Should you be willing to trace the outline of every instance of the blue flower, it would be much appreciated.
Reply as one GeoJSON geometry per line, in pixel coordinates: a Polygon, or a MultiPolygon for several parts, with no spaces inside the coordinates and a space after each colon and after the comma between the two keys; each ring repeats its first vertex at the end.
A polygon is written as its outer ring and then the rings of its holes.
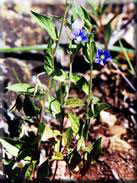
{"type": "Polygon", "coordinates": [[[73,39],[75,43],[78,44],[81,42],[88,42],[88,37],[87,32],[83,29],[74,29],[72,32],[72,41],[73,39]]]}
{"type": "Polygon", "coordinates": [[[112,58],[110,54],[109,50],[105,50],[99,49],[98,50],[96,54],[96,58],[95,62],[100,64],[104,66],[107,62],[112,62],[112,58]]]}

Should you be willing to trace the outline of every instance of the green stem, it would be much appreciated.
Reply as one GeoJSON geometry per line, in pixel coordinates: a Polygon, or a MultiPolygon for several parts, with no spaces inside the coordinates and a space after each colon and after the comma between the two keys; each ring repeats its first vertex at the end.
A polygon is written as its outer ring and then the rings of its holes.
{"type": "Polygon", "coordinates": [[[23,52],[38,51],[42,51],[46,49],[47,49],[47,45],[45,44],[41,44],[43,45],[39,45],[25,46],[20,47],[6,48],[0,48],[0,53],[7,53],[16,52],[14,53],[19,52],[23,52]]]}
{"type": "Polygon", "coordinates": [[[68,98],[71,85],[72,71],[72,65],[73,59],[73,55],[70,55],[70,60],[69,73],[69,82],[66,95],[65,100],[65,102],[68,98]]]}
{"type": "Polygon", "coordinates": [[[64,28],[66,16],[67,16],[68,8],[68,0],[66,0],[65,6],[65,10],[62,22],[61,27],[59,33],[59,37],[56,43],[54,51],[54,56],[55,54],[60,41],[63,28],[64,28]]]}
{"type": "MultiPolygon", "coordinates": [[[[0,53],[7,53],[16,52],[14,53],[18,52],[22,53],[23,52],[38,51],[42,51],[47,49],[47,45],[45,44],[43,44],[41,45],[24,46],[20,47],[6,48],[0,48],[0,53]]],[[[109,48],[110,51],[121,52],[121,48],[118,46],[114,46],[111,48],[109,48]]],[[[132,49],[124,48],[124,50],[128,53],[135,54],[136,52],[136,51],[132,49]]],[[[99,43],[97,43],[97,46],[103,48],[104,48],[104,45],[99,43]]],[[[62,45],[63,47],[63,44],[62,45]]]]}
{"type": "MultiPolygon", "coordinates": [[[[56,43],[55,48],[53,53],[54,55],[55,56],[57,48],[60,42],[62,30],[63,30],[65,24],[65,20],[67,15],[68,9],[68,0],[66,0],[65,6],[65,10],[62,22],[61,27],[59,33],[59,37],[57,42],[56,43]]],[[[64,110],[62,107],[61,125],[61,134],[63,132],[63,128],[64,118],[64,110]]],[[[55,178],[58,167],[58,161],[56,161],[56,165],[55,170],[53,177],[53,183],[55,180],[55,178]]],[[[62,89],[61,87],[61,91],[62,93],[62,89]]],[[[60,145],[60,149],[61,151],[61,147],[60,145]]],[[[62,104],[62,99],[61,102],[62,104]]]]}
{"type": "Polygon", "coordinates": [[[92,98],[93,93],[92,92],[92,73],[93,65],[91,61],[90,64],[90,74],[89,87],[89,104],[88,104],[89,106],[92,98]]]}

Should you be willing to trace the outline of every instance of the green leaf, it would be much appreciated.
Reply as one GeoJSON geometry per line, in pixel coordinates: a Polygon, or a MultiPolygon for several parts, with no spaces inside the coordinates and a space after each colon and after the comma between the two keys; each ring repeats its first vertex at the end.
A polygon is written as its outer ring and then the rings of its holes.
{"type": "Polygon", "coordinates": [[[55,97],[49,96],[48,99],[48,106],[49,110],[54,117],[58,114],[61,113],[61,106],[59,102],[55,97]]]}
{"type": "MultiPolygon", "coordinates": [[[[82,90],[88,95],[89,91],[89,85],[87,81],[83,76],[76,74],[72,73],[71,82],[75,84],[76,86],[77,87],[82,90]]],[[[62,82],[68,82],[69,78],[69,73],[68,71],[64,71],[61,69],[62,70],[56,69],[58,70],[55,70],[52,76],[54,80],[56,80],[62,82]]]]}
{"type": "Polygon", "coordinates": [[[93,146],[90,142],[90,144],[87,144],[87,146],[81,150],[84,152],[90,153],[93,148],[93,146]]]}
{"type": "Polygon", "coordinates": [[[68,114],[71,125],[72,131],[73,129],[74,134],[77,134],[79,130],[80,124],[79,117],[74,114],[75,113],[69,112],[68,114]]]}
{"type": "Polygon", "coordinates": [[[81,150],[80,149],[80,148],[84,148],[85,147],[85,143],[84,138],[85,137],[81,136],[78,141],[77,146],[77,151],[81,150]]]}
{"type": "Polygon", "coordinates": [[[96,54],[96,50],[95,43],[91,38],[91,41],[85,44],[85,46],[83,48],[83,54],[86,62],[90,63],[91,61],[91,65],[92,64],[96,54]]]}
{"type": "Polygon", "coordinates": [[[86,27],[89,29],[90,28],[91,30],[92,26],[92,25],[90,21],[90,17],[88,12],[85,10],[87,9],[85,9],[81,6],[80,5],[79,11],[79,15],[82,19],[85,26],[86,27]]]}
{"type": "Polygon", "coordinates": [[[92,96],[92,103],[93,105],[98,103],[100,100],[98,97],[94,96],[92,96]]]}
{"type": "Polygon", "coordinates": [[[57,140],[55,144],[54,149],[55,152],[59,152],[60,151],[60,147],[61,143],[60,140],[57,140]]]}
{"type": "Polygon", "coordinates": [[[37,174],[37,179],[39,180],[44,179],[49,177],[49,164],[47,159],[46,161],[45,161],[38,167],[37,174]]]}
{"type": "Polygon", "coordinates": [[[84,104],[84,100],[81,99],[76,97],[72,97],[68,98],[64,105],[65,108],[71,108],[80,107],[84,105],[85,103],[84,104]]]}
{"type": "Polygon", "coordinates": [[[69,72],[68,71],[64,71],[61,69],[56,69],[54,73],[53,79],[61,82],[66,82],[67,79],[68,81],[69,76],[69,72]]]}
{"type": "Polygon", "coordinates": [[[88,114],[89,118],[95,118],[99,115],[102,110],[105,110],[111,107],[109,106],[111,105],[107,104],[98,102],[98,103],[94,105],[90,105],[92,106],[92,108],[89,112],[88,114]]]}
{"type": "Polygon", "coordinates": [[[73,137],[73,132],[71,128],[69,128],[71,127],[67,128],[65,132],[63,133],[62,142],[62,146],[65,146],[70,144],[73,137]]]}
{"type": "Polygon", "coordinates": [[[7,89],[15,92],[22,93],[33,93],[34,91],[34,87],[32,85],[25,83],[16,83],[18,84],[14,84],[7,87],[7,89]]]}
{"type": "Polygon", "coordinates": [[[76,86],[78,88],[84,91],[84,93],[88,95],[89,93],[89,85],[87,81],[83,76],[76,74],[72,73],[71,82],[73,82],[76,86]]]}
{"type": "Polygon", "coordinates": [[[84,134],[82,134],[84,138],[84,140],[87,140],[88,138],[88,133],[89,127],[87,122],[85,122],[83,126],[83,132],[82,133],[84,134]]]}
{"type": "Polygon", "coordinates": [[[45,128],[41,138],[42,141],[47,141],[49,139],[54,137],[54,131],[52,129],[47,126],[49,125],[45,125],[45,128]]]}
{"type": "Polygon", "coordinates": [[[107,26],[105,28],[105,34],[104,32],[105,35],[106,43],[108,43],[112,35],[112,31],[111,24],[107,24],[107,26]]]}
{"type": "MultiPolygon", "coordinates": [[[[49,126],[44,124],[45,125],[44,131],[43,130],[42,137],[41,138],[42,141],[47,141],[49,139],[60,135],[60,131],[57,130],[53,130],[50,127],[48,127],[49,126]]],[[[42,126],[43,126],[43,125],[42,126]]],[[[43,128],[43,127],[42,128],[43,128]]]]}
{"type": "Polygon", "coordinates": [[[80,89],[87,95],[89,94],[89,84],[85,78],[81,76],[79,80],[77,81],[76,86],[77,87],[80,89]]]}
{"type": "Polygon", "coordinates": [[[63,160],[64,158],[64,156],[62,152],[54,152],[56,153],[52,156],[52,160],[63,160]]]}
{"type": "Polygon", "coordinates": [[[53,75],[54,69],[54,61],[53,50],[50,45],[49,45],[45,53],[44,62],[44,68],[47,75],[50,76],[52,73],[53,75]]]}
{"type": "Polygon", "coordinates": [[[89,29],[90,28],[92,28],[92,25],[90,21],[90,17],[88,13],[82,6],[74,4],[72,8],[74,16],[73,19],[78,17],[76,16],[79,16],[82,20],[85,26],[85,27],[89,29]]]}
{"type": "Polygon", "coordinates": [[[72,13],[71,20],[70,24],[73,23],[78,16],[77,6],[79,5],[73,4],[72,9],[72,13]]]}
{"type": "Polygon", "coordinates": [[[54,136],[54,137],[59,136],[61,135],[59,130],[53,130],[54,136]]]}
{"type": "MultiPolygon", "coordinates": [[[[76,86],[77,87],[82,90],[88,95],[89,91],[88,92],[89,88],[89,85],[87,81],[83,76],[76,74],[72,73],[71,82],[75,84],[76,86]]],[[[67,71],[65,71],[57,69],[57,70],[54,71],[54,75],[52,75],[53,79],[61,82],[68,82],[69,78],[69,72],[67,71]]]]}
{"type": "Polygon", "coordinates": [[[31,180],[32,180],[32,174],[35,168],[36,164],[36,162],[38,161],[34,160],[28,165],[28,167],[25,173],[25,178],[31,180]]]}
{"type": "Polygon", "coordinates": [[[5,140],[1,138],[0,137],[0,142],[5,149],[13,156],[17,157],[18,155],[19,149],[16,147],[12,145],[5,140]]]}
{"type": "Polygon", "coordinates": [[[42,28],[46,29],[46,30],[50,36],[53,40],[57,40],[58,39],[57,34],[56,28],[54,23],[52,22],[52,18],[51,17],[42,15],[37,13],[33,11],[31,11],[32,15],[32,16],[35,20],[42,28]]]}
{"type": "Polygon", "coordinates": [[[98,16],[97,11],[97,7],[95,3],[94,5],[94,2],[90,0],[86,0],[90,6],[91,8],[91,13],[92,11],[93,15],[98,16]]]}

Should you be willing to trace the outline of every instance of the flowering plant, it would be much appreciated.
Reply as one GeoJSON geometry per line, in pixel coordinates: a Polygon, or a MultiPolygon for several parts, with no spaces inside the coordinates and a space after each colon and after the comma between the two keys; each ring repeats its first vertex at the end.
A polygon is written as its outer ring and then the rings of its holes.
{"type": "Polygon", "coordinates": [[[58,161],[65,161],[66,164],[71,174],[73,174],[76,167],[77,167],[81,174],[81,176],[85,175],[87,168],[92,163],[96,162],[101,152],[101,138],[97,139],[93,142],[90,141],[89,136],[90,121],[99,115],[100,111],[108,108],[108,104],[103,104],[98,98],[93,95],[92,86],[92,71],[94,62],[104,65],[110,61],[111,62],[112,58],[108,50],[99,49],[96,53],[96,44],[94,40],[93,25],[91,24],[88,12],[81,6],[77,5],[73,5],[73,13],[70,18],[70,19],[66,17],[68,9],[71,5],[66,2],[66,7],[60,31],[58,33],[52,17],[42,15],[32,11],[32,15],[38,24],[48,32],[49,36],[49,40],[48,45],[45,51],[44,66],[44,73],[42,73],[38,74],[35,85],[24,83],[19,83],[9,86],[8,89],[18,93],[15,105],[16,110],[23,112],[24,116],[21,115],[21,124],[19,127],[19,134],[13,139],[4,139],[0,138],[0,142],[6,150],[5,163],[12,173],[8,175],[13,181],[18,180],[19,176],[19,172],[21,172],[24,179],[34,179],[49,178],[52,163],[56,160],[56,166],[55,171],[51,176],[54,181],[55,178],[58,161]],[[64,25],[68,26],[71,33],[67,50],[70,55],[70,70],[68,71],[55,67],[54,60],[57,49],[59,45],[62,31],[64,25]],[[87,80],[82,74],[74,73],[72,71],[72,65],[75,56],[78,52],[84,56],[85,61],[89,63],[90,76],[90,80],[87,80]],[[73,87],[77,88],[83,93],[84,97],[82,100],[80,97],[71,97],[70,92],[73,87]],[[48,119],[46,118],[48,115],[54,119],[56,119],[59,125],[58,129],[48,123],[48,119]],[[80,28],[72,28],[72,25],[79,16],[84,25],[80,28]],[[46,75],[48,78],[48,86],[44,86],[40,81],[38,77],[42,74],[46,75]],[[82,118],[77,115],[74,108],[82,108],[85,110],[82,118]],[[70,123],[69,127],[64,126],[66,117],[70,123]],[[44,150],[45,154],[44,160],[41,160],[41,151],[44,150]],[[34,130],[24,130],[27,126],[33,126],[34,130]],[[7,154],[10,153],[12,157],[9,161],[7,154]]]}

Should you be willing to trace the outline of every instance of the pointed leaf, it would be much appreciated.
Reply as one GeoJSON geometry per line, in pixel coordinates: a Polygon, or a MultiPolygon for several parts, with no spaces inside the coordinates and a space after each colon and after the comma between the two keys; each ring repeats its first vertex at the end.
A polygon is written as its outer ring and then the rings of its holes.
{"type": "Polygon", "coordinates": [[[32,85],[25,83],[16,83],[18,84],[14,84],[7,87],[7,89],[15,92],[22,93],[33,93],[34,91],[34,87],[32,85]]]}
{"type": "Polygon", "coordinates": [[[13,156],[17,157],[18,155],[19,149],[16,147],[12,145],[5,140],[1,138],[0,137],[0,142],[5,149],[13,156]]]}
{"type": "Polygon", "coordinates": [[[61,141],[59,140],[57,140],[55,144],[54,149],[55,152],[59,152],[60,150],[61,141]]]}
{"type": "Polygon", "coordinates": [[[28,166],[28,167],[25,173],[25,178],[31,180],[32,180],[32,174],[35,168],[36,164],[36,160],[33,160],[28,166]]]}
{"type": "Polygon", "coordinates": [[[95,1],[87,0],[86,0],[90,6],[91,8],[91,13],[92,11],[93,15],[98,16],[97,9],[97,7],[95,3],[93,2],[95,1]]]}
{"type": "Polygon", "coordinates": [[[44,131],[41,138],[42,141],[46,141],[51,138],[54,137],[54,132],[50,127],[49,129],[48,125],[45,125],[44,131]]]}
{"type": "Polygon", "coordinates": [[[65,108],[71,108],[80,107],[84,105],[85,104],[83,100],[79,98],[73,97],[69,98],[68,98],[64,105],[65,108]]]}
{"type": "MultiPolygon", "coordinates": [[[[48,125],[46,125],[44,123],[45,127],[44,127],[44,130],[42,134],[42,136],[41,139],[42,141],[47,141],[49,139],[57,136],[60,135],[60,131],[57,130],[52,130],[50,127],[48,127],[48,125]]],[[[42,126],[43,126],[43,125],[42,126]]],[[[42,128],[43,128],[43,127],[42,128]]]]}
{"type": "Polygon", "coordinates": [[[80,124],[79,118],[73,113],[69,112],[71,113],[68,113],[69,118],[71,125],[71,127],[74,133],[77,134],[79,130],[80,124]]]}
{"type": "Polygon", "coordinates": [[[73,137],[73,132],[71,128],[68,128],[64,133],[62,139],[62,146],[65,146],[70,144],[73,137]]]}
{"type": "Polygon", "coordinates": [[[48,106],[49,110],[54,117],[61,112],[61,106],[58,100],[55,98],[51,96],[49,96],[48,99],[48,106]]]}
{"type": "Polygon", "coordinates": [[[82,135],[78,141],[77,146],[77,151],[81,150],[80,149],[80,148],[84,148],[85,147],[85,143],[84,138],[82,135]]]}
{"type": "Polygon", "coordinates": [[[32,15],[35,20],[42,28],[46,29],[46,30],[50,36],[53,40],[57,40],[58,38],[57,37],[57,33],[55,25],[52,21],[51,17],[42,15],[37,13],[33,11],[31,11],[32,15]]]}
{"type": "Polygon", "coordinates": [[[45,53],[44,62],[44,68],[47,75],[50,76],[54,71],[54,62],[53,51],[51,47],[50,48],[50,44],[45,53]]]}
{"type": "Polygon", "coordinates": [[[78,15],[82,20],[85,26],[85,27],[90,28],[92,27],[92,24],[90,22],[90,17],[88,13],[82,6],[78,5],[74,4],[76,5],[73,5],[73,8],[72,8],[74,16],[73,18],[77,18],[78,15]]]}

